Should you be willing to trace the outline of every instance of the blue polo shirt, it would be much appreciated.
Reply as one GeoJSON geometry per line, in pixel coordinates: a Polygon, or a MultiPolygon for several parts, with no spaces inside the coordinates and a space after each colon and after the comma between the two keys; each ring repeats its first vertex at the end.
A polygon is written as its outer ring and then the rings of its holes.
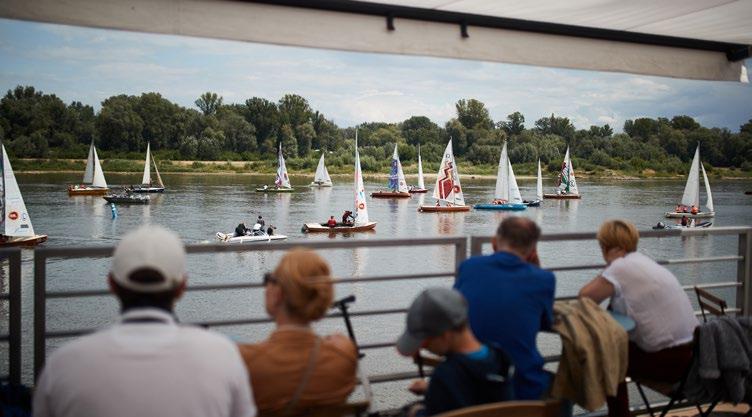
{"type": "Polygon", "coordinates": [[[498,252],[493,255],[474,257],[467,260],[460,265],[454,288],[461,292],[469,303],[469,323],[477,338],[484,343],[497,346],[510,356],[515,366],[513,381],[515,397],[520,400],[539,400],[546,393],[550,383],[550,375],[543,370],[544,360],[537,348],[536,337],[539,331],[550,328],[553,320],[553,306],[555,290],[555,279],[554,274],[524,261],[517,256],[508,252],[498,252]]]}

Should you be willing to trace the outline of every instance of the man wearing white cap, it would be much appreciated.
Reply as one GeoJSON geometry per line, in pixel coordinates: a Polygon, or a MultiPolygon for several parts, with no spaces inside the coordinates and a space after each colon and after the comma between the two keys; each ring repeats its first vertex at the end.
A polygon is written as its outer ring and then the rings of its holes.
{"type": "Polygon", "coordinates": [[[122,313],[119,322],[107,329],[79,339],[57,349],[48,359],[36,386],[34,401],[34,416],[77,417],[97,416],[116,417],[253,417],[256,413],[248,376],[235,344],[222,336],[196,327],[179,325],[173,314],[173,306],[186,289],[185,250],[176,234],[157,226],[141,228],[125,236],[115,250],[108,280],[111,292],[121,301],[122,313]]]}

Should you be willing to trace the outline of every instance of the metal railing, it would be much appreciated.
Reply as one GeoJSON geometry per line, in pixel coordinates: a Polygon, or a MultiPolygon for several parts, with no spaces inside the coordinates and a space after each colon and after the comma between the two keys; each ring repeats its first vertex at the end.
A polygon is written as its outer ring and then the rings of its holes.
{"type": "MultiPolygon", "coordinates": [[[[93,328],[70,329],[54,331],[47,331],[46,314],[47,300],[103,296],[110,294],[105,290],[63,291],[47,291],[47,260],[51,258],[62,258],[66,259],[108,257],[112,255],[114,247],[98,247],[94,248],[39,248],[35,250],[34,266],[34,374],[36,379],[43,366],[46,354],[47,338],[65,338],[78,336],[97,330],[93,328]]],[[[467,237],[437,237],[417,239],[388,239],[384,240],[292,242],[250,245],[222,244],[211,244],[189,245],[185,247],[188,254],[201,254],[227,252],[259,252],[282,251],[299,247],[321,250],[365,248],[385,248],[405,246],[454,246],[455,267],[467,258],[467,237]]],[[[366,283],[402,280],[410,280],[453,277],[456,272],[452,271],[402,275],[385,275],[335,279],[334,285],[348,283],[366,283]]],[[[253,289],[263,288],[263,284],[247,282],[204,285],[189,285],[187,291],[203,291],[253,289]]],[[[191,323],[207,327],[218,327],[260,324],[273,322],[269,317],[253,317],[232,320],[204,321],[191,323]]],[[[400,308],[353,311],[348,314],[352,317],[375,316],[406,313],[406,307],[400,308]]],[[[377,349],[393,346],[394,340],[359,345],[360,350],[377,349]]],[[[395,380],[395,375],[381,375],[374,380],[395,380]]],[[[324,317],[328,318],[342,317],[341,313],[331,313],[324,317]]]]}
{"type": "MultiPolygon", "coordinates": [[[[51,258],[65,259],[110,257],[113,250],[112,246],[91,248],[39,248],[35,250],[34,265],[34,336],[33,365],[35,377],[40,371],[44,363],[47,339],[74,337],[96,330],[92,328],[69,329],[48,331],[46,319],[48,300],[106,296],[108,292],[104,290],[62,291],[47,291],[47,260],[51,258]]],[[[481,255],[484,245],[491,242],[491,237],[475,237],[442,237],[419,239],[405,239],[299,242],[291,242],[256,245],[189,245],[186,250],[190,254],[202,254],[228,252],[260,252],[283,251],[296,247],[304,247],[320,250],[365,248],[385,248],[405,246],[454,246],[455,266],[467,258],[468,246],[472,255],[481,255]]],[[[715,262],[735,262],[737,267],[736,281],[708,283],[697,285],[703,288],[736,288],[736,309],[730,309],[731,313],[749,312],[752,300],[752,227],[719,227],[710,229],[646,231],[639,232],[642,239],[664,237],[738,235],[737,253],[719,256],[658,260],[665,265],[710,263],[715,262]]],[[[430,273],[402,275],[384,275],[337,279],[334,284],[351,283],[371,283],[389,281],[454,277],[455,270],[430,273]]],[[[190,285],[189,291],[261,289],[262,283],[225,283],[206,285],[190,285]]],[[[196,324],[212,327],[248,325],[272,322],[268,317],[250,317],[231,320],[203,321],[196,324]]],[[[594,241],[596,233],[565,233],[543,234],[541,242],[566,241],[594,241]]],[[[394,381],[416,377],[418,372],[397,372],[389,374],[369,375],[371,381],[377,383],[394,381]]],[[[353,311],[352,316],[379,316],[406,313],[406,306],[400,308],[353,311]]],[[[553,272],[601,269],[606,265],[601,263],[548,267],[553,272]]],[[[393,340],[364,344],[359,347],[364,350],[393,347],[393,340]]],[[[559,354],[546,357],[550,363],[559,360],[559,354]]],[[[340,317],[341,313],[332,313],[326,317],[340,317]]],[[[558,299],[574,298],[566,296],[558,299]]]]}
{"type": "Polygon", "coordinates": [[[8,293],[0,293],[0,302],[8,302],[8,332],[4,334],[0,334],[0,342],[8,344],[8,375],[0,375],[0,380],[4,380],[14,384],[20,384],[21,380],[21,317],[22,313],[21,306],[22,301],[21,296],[21,251],[17,248],[0,250],[0,260],[8,259],[9,263],[8,286],[8,293]]]}

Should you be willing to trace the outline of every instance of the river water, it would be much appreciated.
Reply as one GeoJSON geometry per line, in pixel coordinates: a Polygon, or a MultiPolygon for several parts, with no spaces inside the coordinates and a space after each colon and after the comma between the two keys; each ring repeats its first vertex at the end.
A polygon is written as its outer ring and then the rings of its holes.
{"type": "MultiPolygon", "coordinates": [[[[304,242],[333,239],[371,239],[446,236],[491,235],[507,213],[482,211],[438,214],[416,212],[420,203],[433,204],[430,193],[399,201],[368,199],[370,219],[378,222],[375,233],[347,236],[307,235],[301,232],[302,224],[340,216],[345,209],[352,209],[353,193],[350,177],[335,178],[335,187],[326,189],[308,189],[309,178],[293,178],[296,193],[274,195],[254,192],[255,185],[272,182],[273,176],[215,175],[163,175],[168,191],[163,195],[153,195],[151,204],[143,206],[118,206],[118,217],[113,220],[109,206],[99,197],[67,197],[64,184],[80,181],[80,174],[18,174],[18,180],[36,231],[49,235],[48,247],[114,245],[123,234],[145,223],[160,224],[177,231],[186,243],[213,242],[216,231],[230,232],[242,220],[249,226],[259,214],[292,241],[304,242]]],[[[532,208],[515,214],[535,219],[545,232],[595,231],[600,223],[609,218],[626,218],[643,230],[664,219],[662,214],[673,207],[682,195],[684,181],[593,181],[579,180],[582,201],[545,200],[540,208],[532,208]]],[[[329,260],[337,278],[453,271],[454,249],[438,247],[333,250],[320,252],[329,260]]],[[[189,256],[189,283],[199,284],[259,281],[264,272],[274,269],[280,253],[226,253],[189,256]]],[[[238,290],[188,293],[176,310],[182,321],[232,319],[265,316],[261,291],[238,290]]],[[[451,285],[451,277],[413,281],[343,284],[337,286],[337,297],[356,294],[353,311],[406,307],[420,290],[430,285],[451,285]]],[[[117,305],[111,297],[93,297],[80,299],[48,301],[48,329],[56,330],[104,326],[117,316],[117,305]]],[[[110,260],[106,259],[48,260],[48,290],[104,289],[110,260]]],[[[638,249],[657,259],[736,254],[736,237],[708,237],[645,239],[638,249]]],[[[752,197],[743,194],[752,188],[752,182],[736,180],[713,180],[712,185],[716,213],[714,226],[752,225],[752,197]]],[[[543,267],[602,262],[596,242],[542,243],[539,249],[543,267]]],[[[405,323],[402,315],[354,318],[353,322],[359,342],[374,343],[395,340],[405,323]]],[[[736,280],[736,265],[730,262],[671,267],[683,284],[736,280]]],[[[32,329],[32,251],[23,252],[24,344],[25,380],[30,380],[32,329]]],[[[414,366],[390,349],[369,350],[362,364],[368,374],[414,370],[414,366]]],[[[407,381],[375,385],[376,408],[396,406],[412,398],[403,389],[407,381]]],[[[492,197],[495,180],[462,178],[467,204],[489,202],[492,197]]],[[[557,273],[557,295],[573,295],[596,271],[557,273]]],[[[218,328],[235,340],[256,341],[267,337],[269,325],[218,328]]],[[[558,342],[551,336],[543,336],[539,342],[545,354],[557,354],[558,342]]],[[[139,181],[140,175],[107,175],[110,184],[127,184],[139,181]]],[[[345,331],[341,320],[324,320],[318,327],[322,332],[345,331]]],[[[523,197],[534,197],[535,180],[519,180],[523,197]]],[[[368,192],[383,186],[386,180],[365,178],[368,192]]],[[[0,282],[7,291],[7,266],[0,276],[0,282]]],[[[733,304],[732,290],[717,291],[733,304]]],[[[65,340],[52,340],[48,344],[50,350],[65,340]]],[[[551,189],[553,180],[544,182],[544,189],[551,189]]],[[[8,314],[3,302],[0,312],[8,314]]]]}

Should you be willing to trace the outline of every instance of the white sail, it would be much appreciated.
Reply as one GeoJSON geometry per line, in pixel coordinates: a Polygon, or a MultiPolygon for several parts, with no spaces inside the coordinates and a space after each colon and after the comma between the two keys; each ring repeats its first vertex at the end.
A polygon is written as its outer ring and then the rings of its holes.
{"type": "Polygon", "coordinates": [[[164,188],[164,185],[158,170],[156,162],[152,157],[152,160],[154,165],[155,173],[157,178],[158,186],[164,188]]]}
{"type": "Polygon", "coordinates": [[[453,154],[452,143],[451,138],[444,153],[437,177],[437,180],[434,188],[433,197],[438,200],[448,202],[457,205],[464,206],[465,204],[458,172],[453,154]]]}
{"type": "Polygon", "coordinates": [[[424,180],[422,165],[420,153],[420,145],[418,145],[418,188],[423,189],[425,189],[425,185],[424,180]]]}
{"type": "Polygon", "coordinates": [[[318,165],[316,170],[314,179],[314,183],[321,184],[330,184],[332,182],[324,161],[325,155],[324,156],[325,151],[322,150],[322,154],[318,163],[318,165]]]}
{"type": "Polygon", "coordinates": [[[151,180],[150,169],[151,162],[150,147],[150,143],[147,143],[146,157],[144,170],[143,174],[142,183],[143,185],[147,185],[151,184],[151,180]]]}
{"type": "Polygon", "coordinates": [[[569,151],[569,147],[567,147],[565,156],[561,171],[559,177],[559,181],[558,190],[562,193],[574,195],[579,195],[578,190],[569,151]]]}
{"type": "Polygon", "coordinates": [[[494,194],[494,198],[500,200],[509,201],[509,174],[508,176],[509,167],[507,147],[507,144],[505,140],[502,149],[499,161],[497,172],[496,185],[494,194]]]}
{"type": "Polygon", "coordinates": [[[508,162],[509,182],[508,180],[509,186],[509,195],[510,197],[508,201],[511,203],[522,203],[522,199],[513,169],[510,161],[508,162]]]}
{"type": "Polygon", "coordinates": [[[536,190],[536,197],[538,200],[542,200],[543,198],[542,174],[540,160],[539,158],[538,163],[537,179],[536,190]]]}
{"type": "Polygon", "coordinates": [[[359,154],[357,146],[357,131],[356,129],[355,150],[355,161],[354,182],[355,224],[357,226],[363,225],[369,222],[365,191],[362,176],[359,154]]]}
{"type": "Polygon", "coordinates": [[[706,207],[709,212],[714,212],[714,208],[711,190],[710,187],[707,175],[703,164],[700,164],[703,176],[704,184],[705,182],[706,198],[707,196],[706,203],[706,207]]]}
{"type": "Polygon", "coordinates": [[[284,158],[282,153],[281,146],[280,142],[278,153],[278,165],[277,176],[275,180],[276,185],[281,188],[292,188],[289,181],[289,177],[287,172],[284,158]]]}
{"type": "Polygon", "coordinates": [[[408,189],[398,153],[398,147],[395,142],[395,146],[391,163],[391,166],[389,182],[389,189],[392,191],[404,193],[404,192],[408,192],[408,189]]]}
{"type": "Polygon", "coordinates": [[[2,168],[3,172],[2,197],[2,217],[3,235],[13,237],[28,237],[35,236],[34,230],[15,177],[7,154],[2,144],[2,168]]]}
{"type": "Polygon", "coordinates": [[[107,184],[105,179],[101,165],[95,148],[92,145],[93,153],[93,159],[94,163],[93,178],[92,186],[96,187],[107,188],[107,184]]]}
{"type": "Polygon", "coordinates": [[[699,199],[699,188],[700,146],[698,145],[694,156],[691,165],[681,202],[682,205],[689,207],[694,206],[700,208],[699,199]]]}
{"type": "Polygon", "coordinates": [[[93,141],[90,146],[89,153],[87,158],[87,162],[83,179],[83,184],[90,184],[93,182],[94,172],[94,146],[93,141]]]}

